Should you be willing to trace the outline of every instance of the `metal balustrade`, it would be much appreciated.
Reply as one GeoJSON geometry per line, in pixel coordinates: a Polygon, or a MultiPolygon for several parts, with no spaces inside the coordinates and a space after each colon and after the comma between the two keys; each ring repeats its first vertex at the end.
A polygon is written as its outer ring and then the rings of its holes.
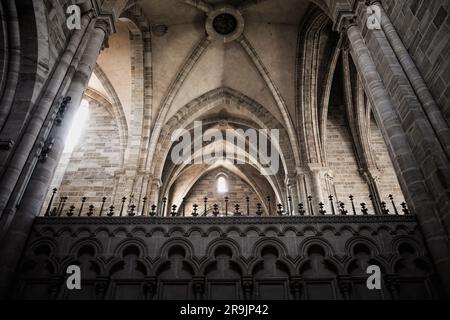
{"type": "MultiPolygon", "coordinates": [[[[81,197],[79,206],[67,204],[68,197],[64,196],[59,197],[59,202],[56,197],[58,191],[55,187],[52,192],[44,217],[100,217],[104,216],[113,217],[133,217],[137,216],[158,217],[223,217],[231,216],[235,217],[256,216],[322,216],[326,215],[333,216],[361,215],[365,216],[374,215],[411,215],[412,213],[404,201],[398,208],[393,195],[389,195],[387,200],[393,210],[388,209],[388,202],[381,202],[379,206],[382,212],[370,211],[368,204],[361,202],[358,206],[354,196],[350,195],[347,203],[336,201],[331,194],[328,198],[329,211],[325,208],[325,204],[321,202],[315,206],[313,196],[308,196],[307,203],[299,203],[296,209],[293,208],[292,197],[288,197],[288,207],[280,203],[276,205],[276,211],[272,213],[272,199],[267,196],[267,212],[264,212],[262,203],[257,203],[255,208],[250,208],[250,197],[244,197],[244,206],[228,197],[224,197],[225,206],[221,206],[217,203],[209,203],[207,196],[203,200],[202,206],[193,203],[192,209],[186,207],[186,202],[184,198],[179,208],[175,203],[167,209],[167,198],[163,198],[159,206],[155,204],[148,206],[148,198],[144,197],[141,202],[142,206],[138,209],[133,196],[122,198],[118,208],[114,204],[107,206],[108,197],[102,197],[98,210],[93,204],[87,205],[87,197],[81,197]]],[[[372,202],[374,197],[369,196],[372,202]]]]}

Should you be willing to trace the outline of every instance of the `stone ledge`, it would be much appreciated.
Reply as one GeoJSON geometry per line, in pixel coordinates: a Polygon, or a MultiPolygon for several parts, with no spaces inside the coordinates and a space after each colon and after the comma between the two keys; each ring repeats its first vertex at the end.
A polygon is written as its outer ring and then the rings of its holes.
{"type": "Polygon", "coordinates": [[[250,217],[246,216],[236,217],[147,217],[140,216],[134,217],[37,217],[34,225],[46,225],[50,224],[59,225],[75,225],[79,224],[86,225],[96,224],[121,225],[145,224],[152,225],[215,225],[220,224],[241,225],[250,224],[255,225],[270,224],[275,225],[298,224],[334,223],[338,224],[345,223],[391,223],[396,222],[403,223],[408,222],[417,223],[416,216],[412,215],[404,216],[391,215],[379,216],[372,215],[366,216],[359,215],[343,216],[328,216],[305,216],[283,217],[250,217]]]}

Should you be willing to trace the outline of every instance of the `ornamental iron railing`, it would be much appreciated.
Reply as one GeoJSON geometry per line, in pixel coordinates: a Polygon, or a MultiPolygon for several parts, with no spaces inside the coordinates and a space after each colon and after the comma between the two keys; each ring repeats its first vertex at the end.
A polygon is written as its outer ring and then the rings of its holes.
{"type": "MultiPolygon", "coordinates": [[[[118,206],[107,204],[108,197],[101,198],[99,207],[87,203],[88,197],[82,197],[78,205],[72,203],[68,205],[66,196],[57,197],[58,191],[55,187],[52,191],[44,216],[61,217],[71,217],[75,216],[84,217],[108,216],[129,217],[139,216],[162,217],[188,217],[248,216],[316,216],[331,215],[335,216],[358,215],[408,215],[412,214],[405,202],[400,203],[399,208],[393,195],[389,195],[385,202],[380,203],[381,212],[369,209],[369,205],[363,202],[358,203],[351,194],[348,198],[348,202],[336,201],[332,194],[328,198],[329,202],[327,209],[325,203],[321,202],[316,205],[313,196],[308,196],[307,203],[300,203],[294,208],[292,197],[288,197],[288,206],[279,203],[275,205],[277,209],[273,210],[274,204],[270,196],[266,197],[267,202],[266,213],[261,203],[256,203],[256,208],[251,208],[249,196],[244,198],[244,205],[225,196],[222,205],[210,201],[207,197],[203,197],[203,204],[192,204],[192,209],[186,206],[186,201],[184,197],[179,207],[173,203],[169,209],[167,198],[163,197],[159,206],[155,204],[148,206],[148,198],[144,197],[138,208],[133,196],[122,198],[118,206]]],[[[372,202],[374,197],[369,196],[372,202]]]]}

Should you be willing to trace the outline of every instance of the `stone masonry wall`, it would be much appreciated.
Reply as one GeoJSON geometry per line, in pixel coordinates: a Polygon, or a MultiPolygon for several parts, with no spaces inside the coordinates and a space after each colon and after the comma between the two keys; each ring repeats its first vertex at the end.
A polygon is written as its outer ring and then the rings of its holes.
{"type": "MultiPolygon", "coordinates": [[[[60,187],[59,196],[68,196],[66,207],[73,204],[79,209],[81,198],[85,195],[87,199],[85,211],[87,211],[89,205],[94,204],[98,212],[99,209],[102,196],[108,197],[106,204],[109,206],[114,189],[114,176],[116,171],[120,169],[120,146],[118,129],[115,121],[113,117],[104,107],[91,101],[89,109],[89,118],[84,131],[68,162],[60,162],[59,174],[61,174],[61,169],[66,165],[60,187]]],[[[56,175],[54,180],[59,179],[56,175]]]]}
{"type": "MultiPolygon", "coordinates": [[[[333,106],[328,116],[327,139],[327,154],[329,166],[334,175],[334,183],[338,200],[347,204],[349,195],[354,195],[358,206],[361,202],[365,202],[373,212],[370,199],[368,197],[370,192],[368,186],[363,177],[359,173],[357,161],[351,135],[347,121],[345,108],[342,106],[333,106]]],[[[371,147],[374,153],[380,174],[379,186],[380,190],[380,195],[387,204],[387,208],[393,213],[395,213],[388,196],[393,194],[397,208],[404,201],[404,197],[399,185],[397,177],[385,143],[381,134],[374,120],[372,120],[370,137],[371,147]]]]}
{"type": "Polygon", "coordinates": [[[393,195],[397,206],[405,201],[403,193],[401,189],[391,160],[385,143],[381,133],[375,121],[372,116],[370,136],[370,143],[375,156],[378,168],[381,174],[380,176],[379,185],[381,196],[388,204],[388,209],[392,211],[393,209],[388,197],[391,193],[393,195]]]}
{"type": "Polygon", "coordinates": [[[370,203],[368,197],[369,193],[369,189],[367,184],[359,172],[351,135],[348,123],[346,117],[346,111],[343,105],[331,106],[328,117],[327,130],[327,139],[326,148],[329,167],[333,172],[335,189],[336,190],[337,200],[347,203],[349,195],[353,195],[358,202],[370,203]]]}
{"type": "Polygon", "coordinates": [[[446,0],[387,0],[382,2],[386,11],[427,84],[438,104],[442,109],[446,118],[450,123],[450,64],[447,58],[448,53],[450,50],[450,20],[449,16],[450,8],[450,2],[446,0]]]}
{"type": "Polygon", "coordinates": [[[193,204],[199,205],[198,214],[204,214],[204,196],[208,197],[208,210],[212,209],[212,205],[216,203],[219,205],[219,211],[224,214],[225,208],[225,204],[224,197],[229,197],[228,211],[229,213],[234,212],[234,206],[236,203],[240,204],[240,211],[244,214],[246,214],[246,202],[245,197],[249,195],[250,201],[250,213],[253,214],[256,210],[256,204],[261,201],[249,185],[239,177],[227,171],[225,172],[221,169],[217,169],[212,171],[198,181],[196,183],[186,197],[186,214],[191,213],[193,204]],[[227,177],[229,192],[225,194],[217,193],[216,176],[221,173],[226,173],[227,177]]]}

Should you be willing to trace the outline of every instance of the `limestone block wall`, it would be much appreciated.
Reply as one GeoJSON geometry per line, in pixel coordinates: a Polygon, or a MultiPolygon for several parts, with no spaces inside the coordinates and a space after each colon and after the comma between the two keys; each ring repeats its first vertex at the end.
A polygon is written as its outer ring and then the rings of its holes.
{"type": "Polygon", "coordinates": [[[378,168],[380,171],[379,185],[381,196],[384,200],[388,202],[388,209],[393,210],[392,206],[387,200],[389,195],[392,194],[397,205],[405,201],[403,193],[400,187],[399,182],[397,177],[385,143],[381,133],[373,117],[372,118],[370,133],[370,143],[375,156],[378,168]]]}
{"type": "Polygon", "coordinates": [[[67,207],[74,203],[79,208],[80,199],[86,195],[88,205],[93,204],[98,210],[103,196],[108,197],[107,204],[111,203],[114,190],[114,178],[115,174],[120,168],[120,148],[119,133],[117,125],[112,115],[102,105],[91,102],[89,108],[89,119],[77,145],[70,156],[70,160],[62,161],[59,166],[58,171],[59,175],[63,174],[62,179],[55,175],[54,182],[60,180],[59,195],[68,197],[66,204],[67,207]]]}
{"type": "Polygon", "coordinates": [[[256,204],[262,202],[262,201],[247,183],[237,176],[227,171],[217,169],[212,171],[198,181],[195,184],[186,197],[186,212],[190,214],[192,210],[192,205],[195,204],[199,205],[199,214],[204,213],[204,197],[208,197],[208,211],[216,202],[219,206],[220,213],[225,211],[225,204],[224,197],[229,197],[229,203],[228,212],[234,212],[234,204],[239,203],[241,212],[246,213],[246,202],[245,197],[249,196],[250,212],[252,213],[256,212],[256,204]],[[223,172],[226,174],[229,188],[229,192],[225,194],[217,192],[216,183],[216,176],[223,172]]]}
{"type": "MultiPolygon", "coordinates": [[[[333,171],[335,189],[338,200],[347,203],[349,202],[348,195],[353,195],[358,203],[364,202],[371,207],[371,202],[369,198],[370,191],[365,180],[359,172],[359,168],[355,154],[355,150],[346,116],[345,106],[333,106],[328,116],[327,133],[327,141],[326,148],[329,168],[333,171]]],[[[389,195],[393,195],[397,206],[405,200],[386,146],[380,131],[372,117],[370,132],[370,141],[372,150],[375,156],[377,165],[380,172],[379,187],[380,195],[387,204],[387,208],[394,214],[394,209],[389,199],[389,195]]]]}
{"type": "Polygon", "coordinates": [[[335,190],[339,201],[347,202],[349,195],[353,195],[357,199],[366,203],[370,203],[368,196],[370,192],[367,184],[359,173],[357,160],[355,156],[354,146],[346,117],[346,111],[343,105],[331,106],[328,117],[327,130],[327,138],[326,149],[329,168],[333,171],[335,190]]]}
{"type": "Polygon", "coordinates": [[[438,104],[442,109],[448,121],[450,122],[450,66],[447,56],[450,49],[450,20],[449,16],[450,8],[450,2],[445,0],[390,0],[382,2],[386,11],[412,57],[438,104]]]}

